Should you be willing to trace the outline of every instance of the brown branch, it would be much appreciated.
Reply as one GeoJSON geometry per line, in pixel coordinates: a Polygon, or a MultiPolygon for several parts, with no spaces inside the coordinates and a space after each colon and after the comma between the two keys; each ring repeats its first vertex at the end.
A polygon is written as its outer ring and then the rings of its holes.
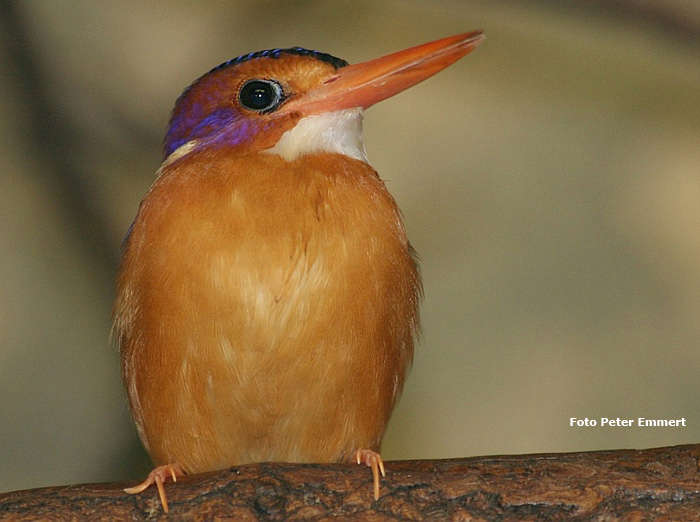
{"type": "Polygon", "coordinates": [[[533,520],[646,519],[651,516],[675,520],[691,520],[700,512],[700,444],[642,450],[624,450],[581,453],[486,457],[447,460],[390,462],[379,501],[373,501],[370,472],[364,466],[266,463],[247,465],[218,472],[186,477],[166,487],[170,505],[170,515],[163,514],[154,488],[140,495],[126,495],[122,490],[127,484],[94,484],[45,488],[0,494],[0,520],[126,519],[165,518],[196,520],[223,518],[239,520],[314,520],[337,517],[367,520],[494,520],[533,520]]]}

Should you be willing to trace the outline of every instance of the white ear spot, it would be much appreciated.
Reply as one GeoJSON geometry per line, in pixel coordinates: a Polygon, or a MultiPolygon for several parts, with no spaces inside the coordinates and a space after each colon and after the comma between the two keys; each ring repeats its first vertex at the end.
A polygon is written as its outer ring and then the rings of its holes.
{"type": "Polygon", "coordinates": [[[179,159],[185,156],[195,149],[200,144],[200,140],[195,139],[185,143],[179,147],[168,156],[165,159],[156,173],[156,177],[160,176],[166,167],[170,165],[179,159]]]}
{"type": "Polygon", "coordinates": [[[285,132],[276,145],[262,152],[278,155],[288,161],[292,161],[303,155],[322,152],[339,153],[369,164],[362,138],[362,125],[363,113],[361,108],[353,108],[339,111],[309,116],[301,119],[295,127],[285,132]]]}

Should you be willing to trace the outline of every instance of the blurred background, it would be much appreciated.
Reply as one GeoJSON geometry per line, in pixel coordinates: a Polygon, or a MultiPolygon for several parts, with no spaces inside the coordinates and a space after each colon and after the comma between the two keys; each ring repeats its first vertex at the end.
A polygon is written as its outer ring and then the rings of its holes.
{"type": "Polygon", "coordinates": [[[0,0],[0,346],[0,491],[62,484],[143,478],[150,466],[137,439],[120,381],[118,355],[109,340],[113,280],[123,237],[160,163],[162,135],[174,100],[189,83],[220,62],[254,50],[301,45],[357,62],[449,35],[482,28],[488,39],[472,54],[435,77],[367,111],[364,137],[370,159],[402,207],[411,241],[420,255],[424,280],[423,335],[404,394],[390,424],[383,450],[387,459],[426,459],[482,455],[649,447],[700,442],[700,44],[700,4],[692,0],[508,1],[465,0],[112,2],[0,0]],[[686,418],[686,428],[570,428],[569,418],[686,418]]]}

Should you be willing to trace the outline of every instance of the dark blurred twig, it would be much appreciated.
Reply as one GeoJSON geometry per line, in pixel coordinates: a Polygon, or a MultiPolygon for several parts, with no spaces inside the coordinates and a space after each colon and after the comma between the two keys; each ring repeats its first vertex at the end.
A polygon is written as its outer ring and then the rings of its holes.
{"type": "Polygon", "coordinates": [[[84,257],[91,260],[94,269],[100,272],[99,278],[110,290],[119,252],[119,242],[109,233],[110,229],[107,218],[91,196],[86,177],[80,173],[76,133],[61,115],[53,102],[51,88],[42,76],[39,64],[33,53],[27,27],[22,15],[21,2],[9,0],[0,0],[0,47],[15,81],[19,85],[20,105],[29,124],[21,130],[28,134],[27,138],[34,148],[33,156],[42,169],[45,181],[50,187],[52,199],[59,207],[68,227],[75,231],[74,236],[82,241],[84,257]]]}
{"type": "MultiPolygon", "coordinates": [[[[50,192],[52,204],[56,205],[67,228],[81,247],[82,262],[87,262],[95,282],[102,285],[106,308],[112,300],[113,282],[120,253],[120,238],[115,236],[107,214],[100,206],[100,201],[93,192],[101,188],[100,179],[91,179],[92,174],[81,170],[81,151],[78,133],[57,109],[51,89],[41,72],[40,63],[32,51],[30,29],[23,17],[22,2],[10,0],[0,0],[0,53],[5,59],[7,69],[18,87],[15,91],[19,97],[18,104],[28,125],[16,130],[32,148],[28,151],[41,169],[42,181],[50,192]]],[[[134,468],[144,468],[147,458],[134,434],[128,447],[115,460],[113,467],[115,474],[127,475],[127,469],[134,473],[134,468]]],[[[105,330],[105,343],[108,334],[105,330]]]]}
{"type": "Polygon", "coordinates": [[[689,7],[683,7],[677,2],[649,0],[541,0],[542,3],[553,9],[575,11],[579,13],[586,12],[598,15],[602,18],[608,19],[652,29],[665,34],[667,38],[692,47],[700,52],[700,9],[689,7]]]}

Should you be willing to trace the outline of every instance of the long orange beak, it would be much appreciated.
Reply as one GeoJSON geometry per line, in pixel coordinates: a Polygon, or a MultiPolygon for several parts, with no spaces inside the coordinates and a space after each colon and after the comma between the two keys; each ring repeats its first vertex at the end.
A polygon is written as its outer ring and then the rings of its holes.
{"type": "Polygon", "coordinates": [[[367,108],[406,89],[426,79],[447,67],[470,52],[480,44],[485,37],[481,31],[473,31],[423,44],[376,59],[343,67],[321,84],[298,98],[290,100],[281,108],[283,112],[301,112],[304,116],[358,107],[367,108]]]}

